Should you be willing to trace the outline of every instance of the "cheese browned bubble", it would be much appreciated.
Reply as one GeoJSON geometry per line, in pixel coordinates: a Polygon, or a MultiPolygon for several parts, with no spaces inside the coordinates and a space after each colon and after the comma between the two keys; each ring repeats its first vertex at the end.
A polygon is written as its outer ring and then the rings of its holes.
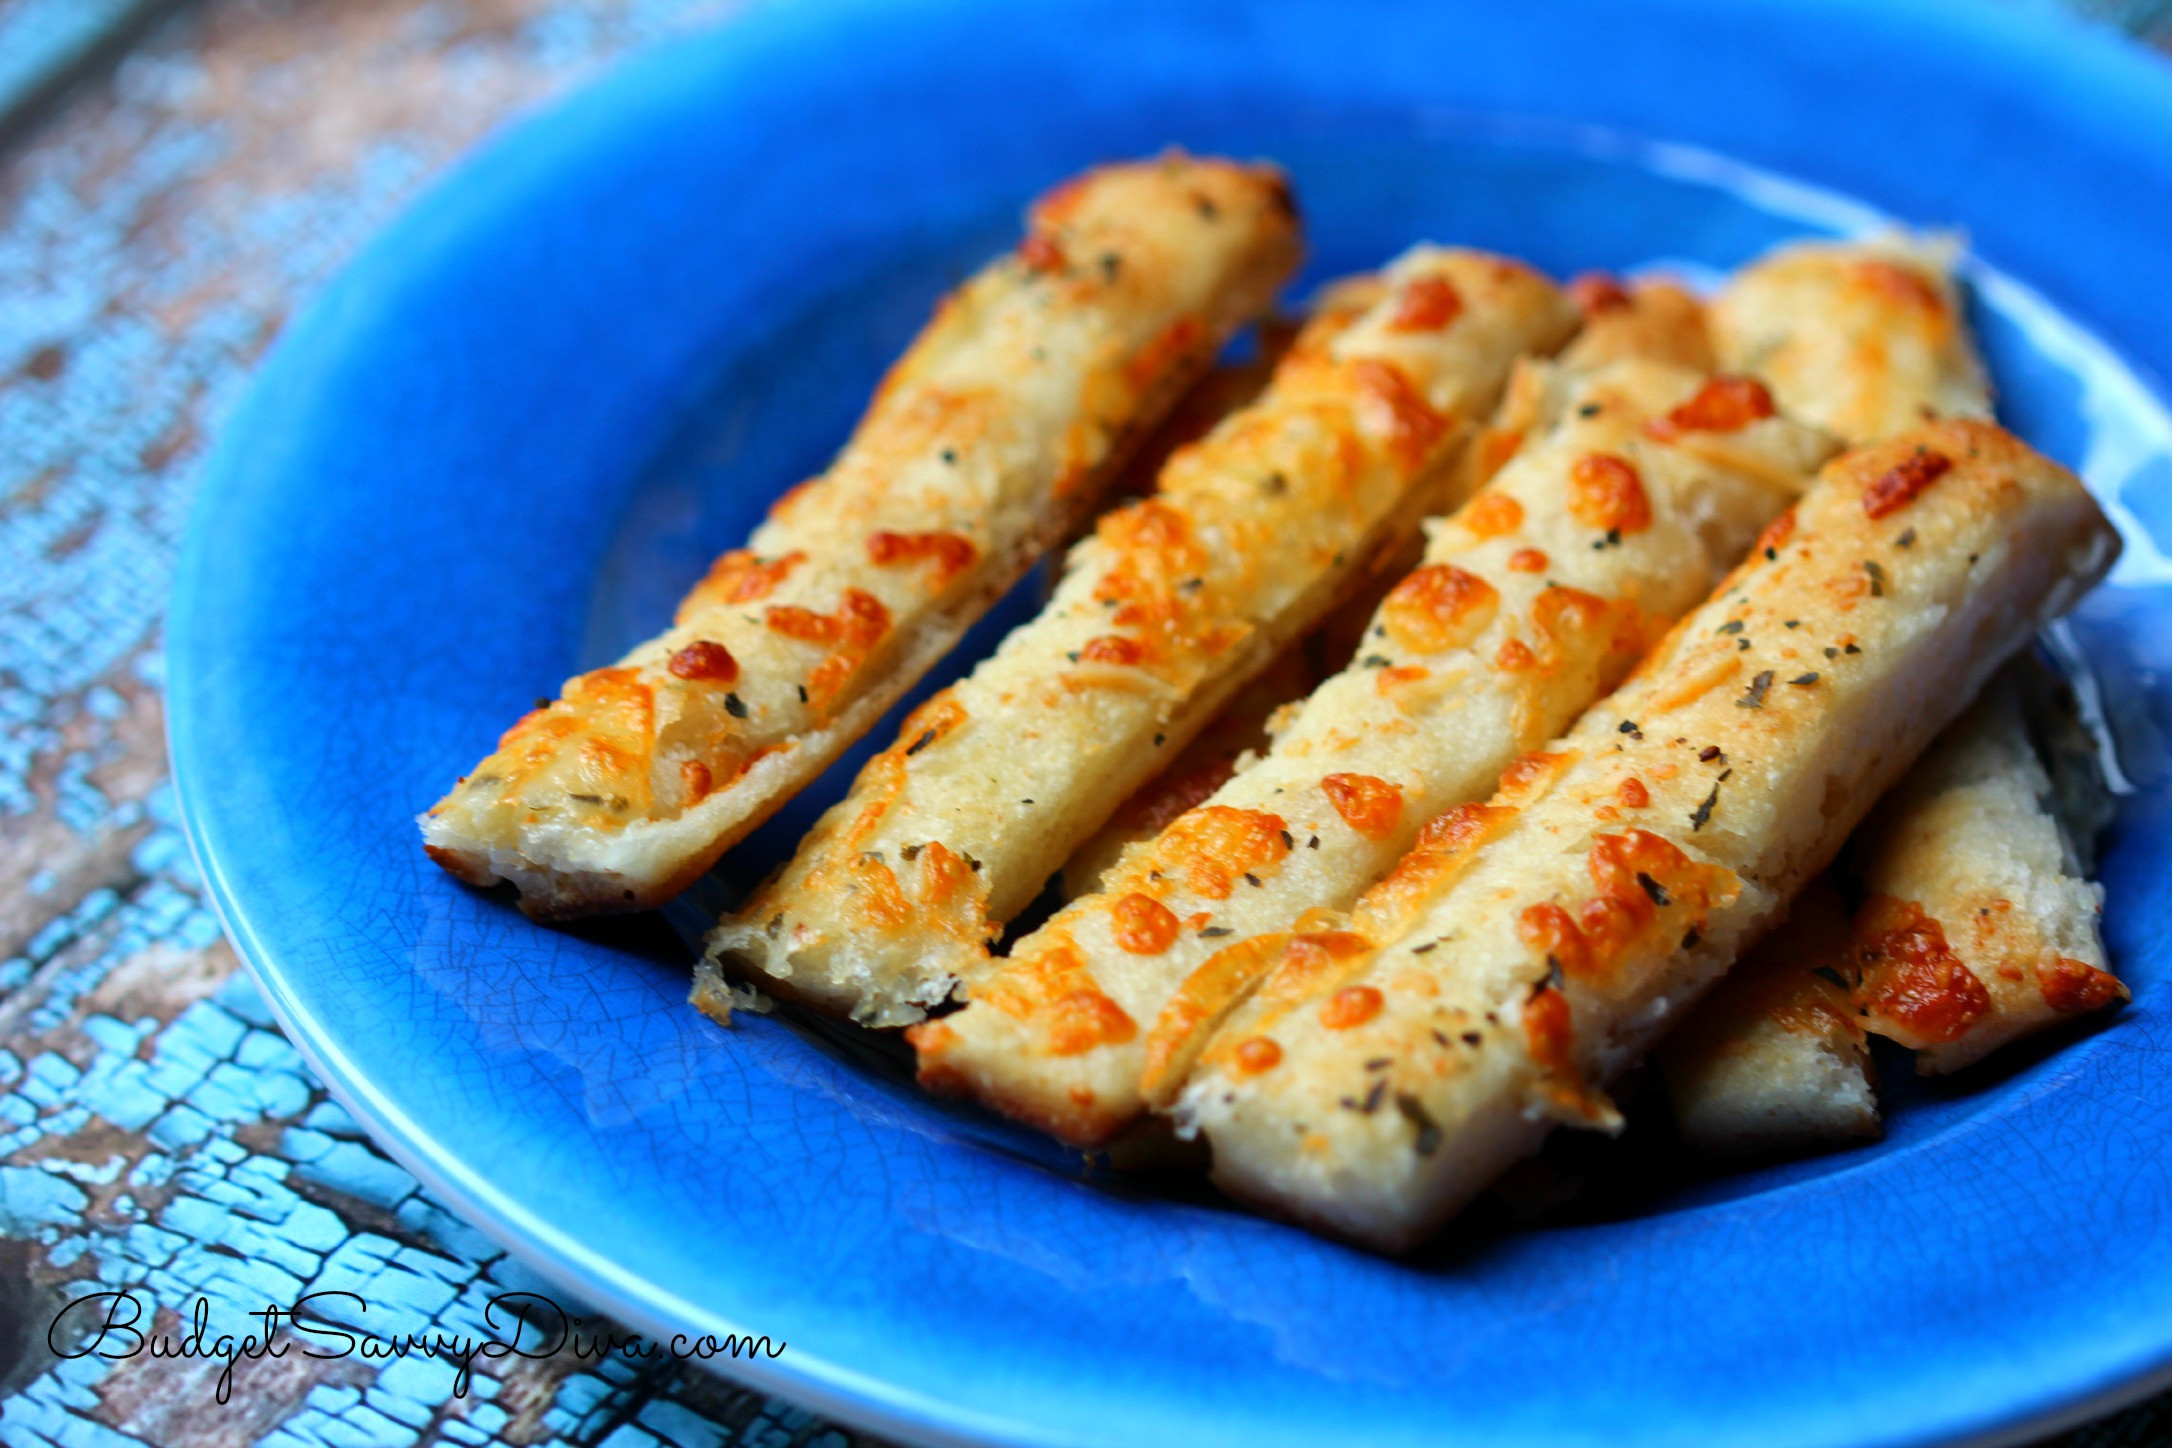
{"type": "Polygon", "coordinates": [[[1573,279],[1568,289],[1585,317],[1578,335],[1560,355],[1563,367],[1591,371],[1608,363],[1636,358],[1667,363],[1699,372],[1714,371],[1718,364],[1703,302],[1677,282],[1664,277],[1645,278],[1625,284],[1603,273],[1588,273],[1573,279]]]}
{"type": "Polygon", "coordinates": [[[1848,986],[1850,943],[1848,913],[1838,887],[1820,879],[1794,900],[1785,917],[1656,1051],[1682,1141],[1697,1153],[1717,1157],[1747,1157],[1817,1149],[1879,1137],[1883,1127],[1867,1041],[1848,986]]]}
{"type": "Polygon", "coordinates": [[[2076,477],[1991,424],[1954,420],[1837,459],[1708,603],[1684,620],[1626,684],[1562,739],[1517,767],[1490,804],[1462,806],[1428,825],[1416,850],[1343,921],[1317,919],[1293,936],[1274,970],[1210,1041],[1180,1100],[1180,1121],[1210,1138],[1216,1180],[1235,1195],[1334,1233],[1392,1251],[1419,1241],[1562,1121],[1611,1128],[1620,1120],[1601,1088],[1682,1016],[1834,855],[1854,825],[2004,657],[2105,572],[2118,540],[2076,477]]]}
{"type": "Polygon", "coordinates": [[[1086,837],[1276,653],[1315,624],[1382,551],[1396,547],[1439,504],[1449,464],[1522,352],[1554,349],[1574,330],[1574,307],[1560,290],[1524,265],[1475,252],[1419,247],[1393,264],[1383,280],[1339,295],[1278,366],[1265,394],[1166,465],[1156,495],[1110,512],[1073,552],[1051,604],[963,681],[927,702],[808,836],[792,862],[713,933],[696,1001],[722,1004],[716,963],[727,958],[761,973],[785,994],[874,1026],[911,1023],[988,957],[988,943],[1086,837]]]}
{"type": "Polygon", "coordinates": [[[2111,973],[2097,926],[2103,890],[2084,878],[2075,843],[2056,812],[2054,786],[2033,745],[2023,691],[2049,694],[2048,681],[2030,677],[2033,663],[2016,663],[1938,741],[1866,826],[1863,842],[1865,901],[1856,914],[1850,974],[1867,1028],[1915,1049],[1920,1074],[1957,1071],[2009,1042],[2127,999],[2128,989],[2111,973]]]}
{"type": "Polygon", "coordinates": [[[1447,807],[1487,797],[1515,757],[1555,736],[1620,679],[1672,621],[1702,599],[1834,450],[1822,433],[1778,418],[1759,386],[1634,357],[1556,381],[1552,428],[1543,428],[1476,498],[1434,528],[1424,564],[1391,590],[1351,665],[1312,693],[1263,758],[1121,861],[1100,884],[968,982],[968,1007],[913,1031],[924,1084],[963,1091],[1081,1145],[1105,1142],[1150,1104],[1167,1104],[1211,1026],[1272,963],[1307,910],[1346,908],[1408,850],[1422,823],[1447,807]],[[1073,1024],[1087,1005],[1109,1028],[1081,1033],[1073,1024]]]}
{"type": "Polygon", "coordinates": [[[829,764],[953,644],[976,617],[1082,517],[1131,443],[1160,416],[1237,328],[1266,308],[1299,259],[1298,220],[1279,170],[1171,155],[1092,171],[1053,191],[1032,208],[1028,238],[953,294],[882,383],[864,419],[827,472],[787,493],[744,548],[725,554],[680,604],[673,627],[608,667],[578,676],[524,719],[421,822],[428,854],[451,873],[477,886],[511,880],[528,914],[552,918],[655,906],[678,891],[829,764]]]}

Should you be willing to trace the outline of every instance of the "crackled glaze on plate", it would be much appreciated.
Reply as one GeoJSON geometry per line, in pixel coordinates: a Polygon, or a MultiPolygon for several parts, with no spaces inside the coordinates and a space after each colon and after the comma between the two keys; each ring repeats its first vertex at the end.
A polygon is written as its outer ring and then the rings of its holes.
{"type": "MultiPolygon", "coordinates": [[[[1187,0],[905,5],[826,0],[768,10],[703,40],[662,51],[495,143],[387,234],[286,338],[225,439],[194,524],[171,626],[173,743],[188,823],[230,931],[299,1045],[392,1151],[533,1263],[599,1305],[650,1329],[770,1333],[786,1354],[733,1370],[845,1418],[909,1438],[1064,1442],[1925,1443],[2036,1427],[2139,1386],[2172,1365],[2172,1107],[2159,905],[2168,869],[2165,659],[2171,653],[2172,437],[2152,382],[2172,357],[2160,224],[2172,211],[2172,89],[2146,62],[2029,9],[1851,3],[1388,4],[1357,20],[1324,0],[1231,9],[1187,0]],[[1081,164],[1173,143],[1278,158],[1293,171],[1315,250],[1308,281],[1372,263],[1420,236],[1514,251],[1549,269],[1730,266],[1786,235],[1898,218],[1970,229],[1978,319],[2012,424],[2086,473],[2128,534],[2129,559],[2062,634],[2090,671],[2133,787],[2105,857],[2111,948],[2137,999],[2105,1028],[1948,1087],[1892,1078],[1890,1138],[1866,1151],[1653,1190],[1630,1208],[1519,1230],[1460,1230],[1409,1263],[1371,1258],[1186,1193],[1115,1181],[1025,1131],[921,1097],[893,1049],[771,1018],[719,1028],[683,1007],[688,952],[654,921],[553,932],[446,878],[420,855],[410,817],[540,692],[650,632],[711,554],[738,541],[772,496],[821,464],[937,294],[1011,236],[1023,200],[1081,164]]],[[[714,893],[761,874],[842,784],[837,772],[726,861],[714,893]]]]}

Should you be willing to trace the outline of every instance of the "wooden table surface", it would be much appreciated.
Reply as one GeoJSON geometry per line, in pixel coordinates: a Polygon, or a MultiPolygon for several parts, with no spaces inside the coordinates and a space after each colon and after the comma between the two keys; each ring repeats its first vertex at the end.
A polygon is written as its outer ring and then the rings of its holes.
{"type": "MultiPolygon", "coordinates": [[[[490,128],[589,76],[626,49],[728,20],[733,0],[0,0],[0,1442],[12,1447],[271,1445],[844,1445],[855,1437],[784,1402],[741,1391],[691,1365],[594,1365],[565,1356],[484,1364],[462,1398],[445,1364],[286,1357],[240,1363],[221,1405],[217,1361],[64,1356],[47,1332],[62,1304],[104,1287],[183,1305],[201,1296],[237,1315],[314,1290],[361,1293],[377,1332],[472,1331],[492,1294],[539,1283],[372,1146],[287,1044],[219,933],[176,826],[162,737],[162,609],[207,446],[287,316],[422,185],[490,128]]],[[[2172,1433],[2172,1399],[2158,1399],[2061,1440],[2094,1448],[2161,1442],[2172,1433]]],[[[2143,34],[2165,26],[2172,0],[2093,0],[2096,11],[2143,34]]]]}

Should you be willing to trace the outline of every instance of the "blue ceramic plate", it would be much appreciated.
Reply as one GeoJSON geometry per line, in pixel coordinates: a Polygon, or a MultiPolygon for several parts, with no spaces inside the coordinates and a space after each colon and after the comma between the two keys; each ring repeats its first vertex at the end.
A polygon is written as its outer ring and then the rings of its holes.
{"type": "MultiPolygon", "coordinates": [[[[787,1352],[734,1370],[831,1414],[906,1438],[1047,1443],[1918,1444],[2037,1430],[2164,1380],[2172,1360],[2172,1105],[2165,914],[2172,623],[2172,429],[2147,380],[2172,366],[2172,84],[2154,62],[2032,10],[1992,4],[1658,0],[1348,7],[1323,0],[1228,8],[1185,0],[823,4],[778,7],[650,57],[492,144],[385,236],[294,326],[226,436],[197,513],[171,626],[173,746],[191,833],[235,941],[300,1045],[344,1101],[421,1177],[564,1286],[645,1329],[766,1332],[787,1352]],[[2127,533],[2128,558],[2065,634],[2093,670],[2134,786],[2104,864],[2113,951],[2137,998],[2110,1026],[1939,1091],[1894,1076],[1891,1137],[1878,1147],[1742,1176],[1698,1179],[1570,1142],[1555,1169],[1593,1179],[1577,1206],[1513,1227],[1477,1218],[1414,1262],[1382,1261],[1234,1211],[1198,1190],[1110,1178],[1021,1130],[922,1098],[886,1051],[770,1018],[719,1029],[684,1007],[688,952],[656,922],[554,932],[428,865],[410,820],[537,694],[652,631],[711,554],[740,540],[771,497],[822,464],[936,294],[1012,238],[1022,202],[1074,168],[1175,143],[1285,162],[1310,217],[1314,278],[1374,263],[1419,237],[1505,249],[1558,273],[1665,261],[1724,268],[1787,235],[1902,219],[1970,230],[1979,321],[2015,427],[2086,472],[2127,533]]],[[[811,815],[810,800],[728,861],[727,876],[760,874],[811,815]]]]}

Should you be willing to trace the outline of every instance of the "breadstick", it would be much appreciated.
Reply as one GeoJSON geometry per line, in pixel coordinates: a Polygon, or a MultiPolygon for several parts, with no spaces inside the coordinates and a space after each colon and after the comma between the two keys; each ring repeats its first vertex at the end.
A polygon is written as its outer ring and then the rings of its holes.
{"type": "Polygon", "coordinates": [[[2110,971],[2098,930],[2103,891],[2083,877],[2074,842],[2055,811],[2053,785],[2032,744],[2022,693],[2047,686],[2020,671],[2011,666],[1937,743],[1874,816],[1864,839],[1866,900],[1855,918],[1854,983],[1866,1027],[1916,1050],[1919,1074],[1944,1074],[1972,1064],[2006,1043],[2128,998],[2128,990],[2110,971]]]}
{"type": "MultiPolygon", "coordinates": [[[[1267,746],[1275,718],[1290,704],[1310,693],[1332,668],[1348,658],[1384,588],[1417,560],[1417,538],[1387,562],[1403,564],[1388,576],[1365,584],[1315,631],[1290,646],[1233,695],[1216,716],[1112,813],[1108,820],[1062,864],[1063,896],[1086,894],[1129,844],[1148,838],[1226,781],[1242,760],[1267,746]]],[[[1266,386],[1274,366],[1296,337],[1296,328],[1279,320],[1262,328],[1259,352],[1237,365],[1218,365],[1187,395],[1111,489],[1113,497],[1143,497],[1153,492],[1161,467],[1178,446],[1199,440],[1226,416],[1253,401],[1266,386]]]]}
{"type": "Polygon", "coordinates": [[[673,626],[609,667],[578,676],[524,719],[420,821],[429,855],[470,884],[515,883],[525,912],[545,919],[651,907],[674,895],[833,760],[954,644],[967,627],[1084,514],[1133,441],[1161,415],[1237,327],[1262,311],[1296,264],[1301,242],[1285,180],[1276,169],[1171,155],[1092,171],[1038,201],[1025,242],[955,292],[883,382],[859,427],[827,472],[784,495],[744,548],[725,554],[680,604],[673,626]]]}
{"type": "MultiPolygon", "coordinates": [[[[1948,274],[1957,249],[1950,240],[1901,238],[1865,243],[1820,243],[1782,248],[1737,273],[1714,299],[1713,328],[1731,361],[1757,370],[1787,405],[1848,429],[1845,441],[1868,444],[1941,411],[1988,417],[1991,401],[1948,274]]],[[[1845,970],[1847,957],[1801,962],[1783,945],[1777,963],[1747,960],[1668,1044],[1663,1056],[1678,1128],[1692,1147],[1735,1157],[1798,1150],[1860,1138],[1868,1128],[1858,1102],[1868,1102],[1875,1123],[1875,1088],[1868,1051],[1825,1030],[1785,1030],[1777,1022],[1823,1021],[1833,987],[1813,969],[1845,970]],[[1777,1133],[1769,1142],[1755,1139],[1762,1123],[1777,1133]]]]}
{"type": "MultiPolygon", "coordinates": [[[[2017,688],[2045,698],[2051,686],[2039,669],[1979,704],[1920,767],[1944,775],[1945,785],[1911,779],[1877,814],[1885,834],[1910,846],[1884,856],[1890,867],[1941,905],[1948,924],[1963,923],[1968,889],[1984,894],[1963,965],[1934,921],[1908,930],[1898,900],[1888,897],[1860,921],[1866,953],[1902,950],[1873,964],[1858,1024],[1920,1048],[1919,1071],[1949,1070],[2061,1018],[2036,982],[2039,967],[2049,971],[2050,994],[2070,1011],[2095,1009],[2127,994],[2109,973],[2094,923],[2098,892],[2085,881],[2014,700],[2017,688]],[[1992,839],[1974,832],[1994,816],[2007,828],[1992,839]],[[1956,785],[1955,767],[1989,771],[1956,785]],[[2061,957],[2050,942],[2071,942],[2075,952],[2061,957]]],[[[1684,1137],[1730,1154],[1792,1149],[1829,1142],[1866,1134],[1856,1103],[1872,1093],[1868,1056],[1811,1030],[1781,1031],[1773,1021],[1821,1019],[1833,986],[1806,968],[1724,986],[1665,1050],[1672,1099],[1684,1137]],[[1768,1143],[1754,1140],[1760,1122],[1772,1123],[1781,1135],[1768,1143]],[[1836,1084],[1851,1069],[1859,1077],[1851,1090],[1836,1084]]],[[[1946,406],[1971,413],[1988,413],[1989,399],[1965,328],[1956,322],[1936,369],[1880,370],[1890,351],[1913,356],[1907,339],[1923,308],[1903,308],[1885,317],[1898,342],[1865,323],[1851,333],[1838,329],[1822,294],[1807,286],[1774,292],[1761,262],[1725,291],[1719,311],[1748,294],[1767,328],[1795,336],[1802,354],[1792,374],[1797,386],[1830,393],[1834,387],[1884,382],[1887,417],[1946,406]]],[[[1916,277],[1925,287],[1881,287],[1882,292],[1953,297],[1937,251],[1917,248],[1916,277]]],[[[1844,248],[1825,248],[1827,268],[1887,264],[1873,247],[1851,262],[1844,248]]],[[[1854,981],[1865,973],[1859,955],[1822,962],[1854,981]]]]}
{"type": "Polygon", "coordinates": [[[1601,1088],[1680,1018],[1833,856],[1853,826],[2008,653],[2104,574],[2118,540],[2076,477],[1989,423],[1950,420],[1838,458],[1710,601],[1683,621],[1625,685],[1554,745],[1514,770],[1491,804],[1461,807],[1428,825],[1417,850],[1363,900],[1348,922],[1305,921],[1269,977],[1212,1038],[1180,1100],[1179,1122],[1208,1134],[1218,1183],[1234,1194],[1337,1234],[1392,1251],[1419,1241],[1562,1121],[1615,1129],[1620,1117],[1601,1088]]]}
{"type": "Polygon", "coordinates": [[[1516,756],[1555,736],[1623,677],[1661,631],[1701,600],[1833,450],[1822,434],[1775,417],[1760,387],[1631,359],[1574,382],[1557,426],[1518,455],[1479,496],[1434,530],[1425,564],[1391,591],[1353,664],[1312,694],[1266,756],[1109,873],[1099,893],[1071,904],[970,985],[967,1009],[914,1031],[925,1085],[973,1091],[990,1104],[1079,1144],[1100,1144],[1150,1104],[1167,1105],[1212,1023],[1258,978],[1308,909],[1345,909],[1407,851],[1423,821],[1451,806],[1487,797],[1516,756]],[[1072,1025],[1086,1001],[1108,1026],[1089,1042],[1072,1025]]]}
{"type": "Polygon", "coordinates": [[[1710,322],[1721,367],[1764,379],[1788,414],[1821,426],[1852,445],[1878,441],[1937,417],[1991,417],[1988,385],[1968,337],[1950,271],[1959,245],[1951,238],[1894,234],[1865,241],[1802,243],[1778,249],[1736,274],[1713,301],[1710,322]]]}
{"type": "Polygon", "coordinates": [[[1879,1137],[1883,1129],[1867,1041],[1849,986],[1850,950],[1849,917],[1839,889],[1823,878],[1798,895],[1785,917],[1656,1050],[1679,1134],[1686,1145],[1702,1155],[1724,1158],[1796,1153],[1879,1137]]]}
{"type": "Polygon", "coordinates": [[[1391,266],[1384,282],[1341,294],[1280,363],[1266,393],[1166,466],[1156,495],[1108,514],[1075,550],[1051,604],[963,681],[925,704],[804,841],[795,859],[714,932],[696,1001],[717,1002],[715,961],[731,956],[806,1003],[874,1025],[905,1025],[948,996],[961,975],[987,958],[987,942],[1128,795],[1214,715],[1233,691],[1327,612],[1379,551],[1393,547],[1435,506],[1454,451],[1496,398],[1517,355],[1558,346],[1573,327],[1573,307],[1554,285],[1518,263],[1470,252],[1419,247],[1391,266]]]}

